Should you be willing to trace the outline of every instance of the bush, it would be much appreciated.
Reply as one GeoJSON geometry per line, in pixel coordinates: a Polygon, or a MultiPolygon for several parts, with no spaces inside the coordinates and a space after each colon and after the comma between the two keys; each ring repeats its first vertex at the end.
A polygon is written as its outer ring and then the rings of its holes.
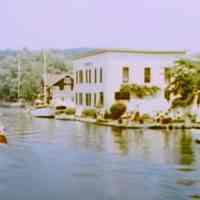
{"type": "Polygon", "coordinates": [[[175,123],[185,123],[185,119],[179,116],[179,118],[178,116],[175,120],[174,118],[172,122],[175,123]]]}
{"type": "Polygon", "coordinates": [[[56,110],[56,115],[64,114],[64,110],[56,110]]]}
{"type": "Polygon", "coordinates": [[[104,119],[110,119],[111,118],[111,114],[106,110],[104,114],[104,119]]]}
{"type": "Polygon", "coordinates": [[[97,113],[96,109],[88,108],[90,109],[86,109],[82,111],[82,116],[85,117],[96,118],[97,117],[97,113]]]}
{"type": "Polygon", "coordinates": [[[122,85],[122,86],[120,90],[120,92],[127,92],[131,94],[133,96],[135,96],[139,98],[145,98],[143,97],[153,96],[160,92],[160,88],[156,86],[148,86],[144,85],[130,84],[126,84],[122,85]]]}
{"type": "Polygon", "coordinates": [[[187,113],[187,115],[191,122],[194,123],[197,121],[197,115],[194,113],[187,113]]]}
{"type": "Polygon", "coordinates": [[[169,117],[165,118],[161,118],[160,121],[162,124],[168,124],[172,122],[172,119],[169,117]]]}
{"type": "Polygon", "coordinates": [[[75,115],[76,111],[75,108],[67,108],[64,113],[67,115],[75,115]]]}
{"type": "Polygon", "coordinates": [[[137,111],[134,116],[133,121],[138,122],[139,122],[140,118],[140,113],[137,111]]]}
{"type": "Polygon", "coordinates": [[[110,109],[111,117],[113,119],[120,119],[120,118],[126,111],[126,105],[122,103],[116,103],[112,105],[110,109]]]}
{"type": "Polygon", "coordinates": [[[140,120],[144,122],[142,123],[152,123],[154,121],[153,118],[148,114],[146,113],[140,116],[140,120]]]}

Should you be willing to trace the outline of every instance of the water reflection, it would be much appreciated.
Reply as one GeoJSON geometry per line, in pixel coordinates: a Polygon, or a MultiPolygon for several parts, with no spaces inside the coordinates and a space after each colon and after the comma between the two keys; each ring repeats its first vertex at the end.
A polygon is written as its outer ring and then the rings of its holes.
{"type": "Polygon", "coordinates": [[[194,160],[195,162],[195,157],[193,147],[193,141],[191,133],[191,131],[187,131],[183,130],[180,138],[180,164],[185,165],[189,165],[193,164],[194,160]]]}
{"type": "Polygon", "coordinates": [[[129,151],[129,147],[128,140],[129,142],[128,134],[127,130],[123,130],[119,128],[112,128],[112,131],[113,141],[116,151],[122,154],[122,155],[126,155],[129,151]]]}
{"type": "Polygon", "coordinates": [[[111,147],[113,144],[113,152],[123,155],[127,155],[129,154],[142,156],[146,160],[150,159],[159,162],[174,163],[182,165],[193,165],[195,162],[195,154],[194,147],[195,145],[193,141],[192,134],[190,130],[172,130],[174,131],[166,130],[155,131],[153,130],[131,130],[116,128],[111,128],[112,137],[112,141],[111,147]]]}
{"type": "MultiPolygon", "coordinates": [[[[1,179],[0,184],[1,195],[4,200],[15,199],[14,195],[22,200],[29,199],[57,199],[55,195],[59,194],[60,200],[69,199],[95,199],[99,200],[104,199],[128,200],[134,199],[165,200],[172,199],[181,200],[199,194],[200,186],[200,170],[200,147],[193,142],[194,130],[132,130],[97,126],[90,124],[77,122],[34,119],[20,111],[3,110],[5,114],[3,118],[5,126],[8,127],[8,137],[9,145],[1,147],[0,156],[1,165],[0,170],[1,179]]],[[[199,136],[199,130],[195,133],[199,136]]]]}
{"type": "Polygon", "coordinates": [[[94,125],[81,123],[78,122],[76,125],[78,130],[75,135],[76,141],[79,145],[87,149],[92,149],[96,151],[105,151],[117,154],[124,156],[132,156],[138,158],[142,158],[146,160],[150,160],[155,162],[170,163],[174,163],[182,165],[193,165],[195,162],[195,156],[194,145],[192,137],[192,132],[189,130],[175,130],[171,131],[167,130],[132,130],[116,128],[98,127],[94,125]]]}

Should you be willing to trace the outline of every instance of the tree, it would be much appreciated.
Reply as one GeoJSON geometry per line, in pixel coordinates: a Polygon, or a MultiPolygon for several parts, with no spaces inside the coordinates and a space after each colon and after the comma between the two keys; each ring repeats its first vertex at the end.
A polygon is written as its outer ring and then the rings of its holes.
{"type": "Polygon", "coordinates": [[[171,99],[171,106],[172,108],[185,107],[189,107],[193,105],[199,105],[200,103],[200,62],[189,60],[180,60],[176,62],[176,66],[173,68],[171,82],[170,80],[169,84],[165,90],[165,97],[169,102],[171,99]]]}
{"type": "MultiPolygon", "coordinates": [[[[21,67],[21,78],[20,97],[28,101],[31,101],[37,97],[40,92],[40,85],[42,77],[43,71],[43,57],[41,52],[35,51],[30,51],[25,48],[21,51],[17,51],[9,53],[10,52],[3,52],[1,57],[1,51],[0,54],[0,83],[1,81],[0,88],[0,99],[9,101],[13,101],[17,100],[18,96],[17,90],[18,80],[17,61],[16,56],[18,55],[20,59],[21,67]]],[[[46,51],[47,56],[48,72],[51,73],[55,73],[59,72],[60,73],[64,72],[71,71],[71,65],[72,67],[71,61],[67,60],[60,52],[61,55],[52,51],[46,51]]]]}
{"type": "Polygon", "coordinates": [[[120,119],[120,118],[126,111],[126,105],[120,102],[116,102],[118,103],[113,104],[110,109],[111,117],[113,119],[120,119]]]}

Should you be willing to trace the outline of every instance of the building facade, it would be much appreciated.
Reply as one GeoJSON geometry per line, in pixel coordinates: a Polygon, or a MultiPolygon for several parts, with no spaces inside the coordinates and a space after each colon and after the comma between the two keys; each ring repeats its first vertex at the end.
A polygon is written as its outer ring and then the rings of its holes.
{"type": "Polygon", "coordinates": [[[150,101],[152,107],[153,100],[159,107],[159,104],[163,98],[163,92],[169,80],[168,72],[176,60],[186,55],[186,51],[164,51],[160,52],[150,51],[141,51],[119,50],[102,50],[86,56],[81,57],[73,62],[74,72],[74,91],[76,107],[80,110],[90,107],[92,108],[101,107],[108,110],[112,104],[116,101],[116,92],[119,91],[122,84],[134,84],[150,86],[158,86],[161,90],[158,96],[156,97],[140,101],[136,99],[131,100],[132,102],[130,110],[143,105],[141,109],[145,109],[145,107],[149,107],[150,101]],[[155,99],[157,99],[157,104],[155,100],[155,99]]]}
{"type": "Polygon", "coordinates": [[[72,76],[68,74],[48,74],[47,77],[47,97],[48,103],[49,103],[54,106],[71,106],[73,103],[73,93],[74,81],[72,76]]]}

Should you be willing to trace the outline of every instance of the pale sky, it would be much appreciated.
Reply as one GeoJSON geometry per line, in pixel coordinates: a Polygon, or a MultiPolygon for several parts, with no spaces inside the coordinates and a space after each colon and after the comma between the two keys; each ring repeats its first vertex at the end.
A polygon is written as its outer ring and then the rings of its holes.
{"type": "Polygon", "coordinates": [[[66,48],[89,47],[112,48],[123,48],[142,49],[147,50],[151,49],[156,50],[180,50],[185,49],[200,52],[200,0],[0,0],[0,49],[7,48],[15,48],[19,49],[25,47],[32,49],[49,48],[66,48]]]}

